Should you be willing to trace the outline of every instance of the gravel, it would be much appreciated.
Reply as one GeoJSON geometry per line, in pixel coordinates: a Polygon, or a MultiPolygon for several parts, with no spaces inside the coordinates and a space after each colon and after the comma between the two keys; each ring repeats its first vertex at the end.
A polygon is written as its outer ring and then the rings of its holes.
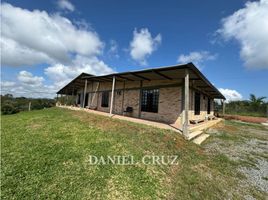
{"type": "MultiPolygon", "coordinates": [[[[253,186],[264,192],[268,193],[268,131],[261,130],[255,129],[250,128],[246,130],[238,130],[239,132],[242,131],[241,140],[224,140],[217,136],[221,135],[223,132],[213,128],[209,128],[206,132],[211,135],[216,136],[212,138],[211,142],[205,144],[205,151],[212,154],[217,153],[221,153],[227,156],[232,160],[237,161],[244,161],[250,164],[246,167],[242,165],[238,170],[243,173],[247,179],[245,184],[253,186]],[[253,137],[256,136],[262,136],[263,138],[267,138],[267,140],[259,139],[253,137]],[[250,133],[251,137],[245,137],[250,133]]],[[[249,195],[244,197],[246,199],[255,199],[249,195]]]]}

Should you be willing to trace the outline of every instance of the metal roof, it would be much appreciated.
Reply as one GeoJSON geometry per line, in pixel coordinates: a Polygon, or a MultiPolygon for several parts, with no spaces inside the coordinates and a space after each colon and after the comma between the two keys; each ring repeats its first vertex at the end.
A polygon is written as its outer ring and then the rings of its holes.
{"type": "Polygon", "coordinates": [[[74,81],[79,79],[81,83],[80,84],[82,87],[85,79],[90,81],[107,82],[111,82],[114,76],[116,77],[116,81],[138,81],[143,80],[147,81],[158,80],[170,80],[183,79],[185,76],[185,69],[188,69],[190,82],[194,82],[194,86],[201,91],[209,95],[214,98],[225,99],[225,98],[212,83],[210,83],[208,79],[195,67],[193,63],[189,63],[187,64],[177,65],[164,67],[154,68],[135,71],[108,74],[108,75],[95,76],[88,74],[83,73],[59,91],[58,94],[67,94],[63,93],[65,88],[70,85],[74,81]]]}
{"type": "Polygon", "coordinates": [[[73,93],[76,94],[76,91],[82,87],[84,87],[84,83],[85,81],[82,77],[88,76],[86,77],[95,76],[90,74],[84,73],[82,73],[75,78],[69,83],[62,88],[56,93],[59,94],[63,94],[72,95],[73,93]]]}

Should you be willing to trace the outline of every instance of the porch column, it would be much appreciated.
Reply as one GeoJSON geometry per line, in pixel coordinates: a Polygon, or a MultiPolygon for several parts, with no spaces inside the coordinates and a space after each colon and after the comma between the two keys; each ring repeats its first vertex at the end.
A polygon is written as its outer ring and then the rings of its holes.
{"type": "Polygon", "coordinates": [[[115,76],[113,76],[112,89],[111,97],[110,108],[110,115],[112,115],[113,107],[114,96],[115,82],[115,76]]]}
{"type": "Polygon", "coordinates": [[[224,117],[225,114],[225,100],[222,100],[222,110],[223,108],[222,113],[224,117]]]}
{"type": "Polygon", "coordinates": [[[188,114],[189,116],[189,74],[188,69],[185,70],[184,87],[184,120],[183,129],[183,133],[186,137],[188,134],[189,118],[188,114]]]}
{"type": "Polygon", "coordinates": [[[83,109],[85,106],[86,95],[87,87],[87,79],[85,79],[85,85],[84,89],[83,102],[83,109]]]}

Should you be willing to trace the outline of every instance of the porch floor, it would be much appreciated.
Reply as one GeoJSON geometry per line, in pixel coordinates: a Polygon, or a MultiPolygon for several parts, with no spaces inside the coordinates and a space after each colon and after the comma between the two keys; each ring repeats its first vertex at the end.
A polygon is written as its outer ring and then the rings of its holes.
{"type": "Polygon", "coordinates": [[[179,133],[182,134],[182,132],[174,127],[168,124],[142,119],[125,116],[121,115],[114,114],[113,113],[111,117],[110,114],[105,112],[94,110],[86,108],[76,107],[72,106],[68,106],[58,105],[57,107],[65,108],[73,110],[77,110],[84,111],[90,113],[101,115],[114,118],[116,119],[125,120],[131,122],[147,125],[153,126],[158,128],[171,130],[179,133]]]}
{"type": "MultiPolygon", "coordinates": [[[[164,123],[158,122],[142,119],[125,116],[121,115],[114,114],[113,113],[111,117],[110,114],[106,112],[99,111],[86,108],[77,107],[71,106],[58,105],[57,107],[66,108],[72,110],[83,111],[94,114],[101,115],[127,121],[137,123],[151,126],[163,129],[166,129],[174,131],[179,133],[182,134],[182,132],[181,130],[176,128],[171,125],[164,123]]],[[[187,136],[189,141],[190,140],[195,139],[197,136],[202,135],[203,130],[208,128],[223,120],[220,118],[217,119],[208,121],[207,121],[197,124],[190,124],[189,126],[189,130],[190,134],[187,136]],[[196,136],[192,137],[191,138],[191,134],[193,134],[196,136]],[[199,134],[195,134],[195,132],[200,132],[199,134]]]]}

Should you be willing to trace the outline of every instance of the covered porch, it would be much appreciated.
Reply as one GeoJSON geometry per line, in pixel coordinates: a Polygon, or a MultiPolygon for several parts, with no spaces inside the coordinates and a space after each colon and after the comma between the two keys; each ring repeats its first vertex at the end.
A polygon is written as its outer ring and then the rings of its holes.
{"type": "Polygon", "coordinates": [[[82,74],[56,93],[62,96],[60,98],[70,99],[70,95],[73,99],[73,106],[77,106],[88,109],[102,111],[111,116],[115,116],[125,115],[127,112],[128,104],[131,104],[134,119],[139,119],[152,121],[167,120],[166,125],[170,127],[174,127],[178,130],[182,132],[185,137],[189,137],[190,133],[191,122],[204,121],[201,123],[206,123],[208,119],[204,118],[205,115],[199,115],[199,119],[192,110],[196,105],[194,105],[194,92],[202,94],[208,99],[212,101],[215,99],[225,99],[223,95],[214,87],[192,63],[189,63],[184,65],[180,65],[128,72],[118,73],[100,76],[95,76],[88,74],[82,74]],[[143,108],[142,91],[145,90],[153,90],[157,87],[163,95],[160,92],[158,109],[156,113],[145,112],[143,108]],[[105,92],[108,92],[108,97],[109,101],[107,107],[103,108],[99,100],[105,92]],[[169,100],[171,102],[173,97],[179,99],[172,104],[168,104],[169,100]]]}

